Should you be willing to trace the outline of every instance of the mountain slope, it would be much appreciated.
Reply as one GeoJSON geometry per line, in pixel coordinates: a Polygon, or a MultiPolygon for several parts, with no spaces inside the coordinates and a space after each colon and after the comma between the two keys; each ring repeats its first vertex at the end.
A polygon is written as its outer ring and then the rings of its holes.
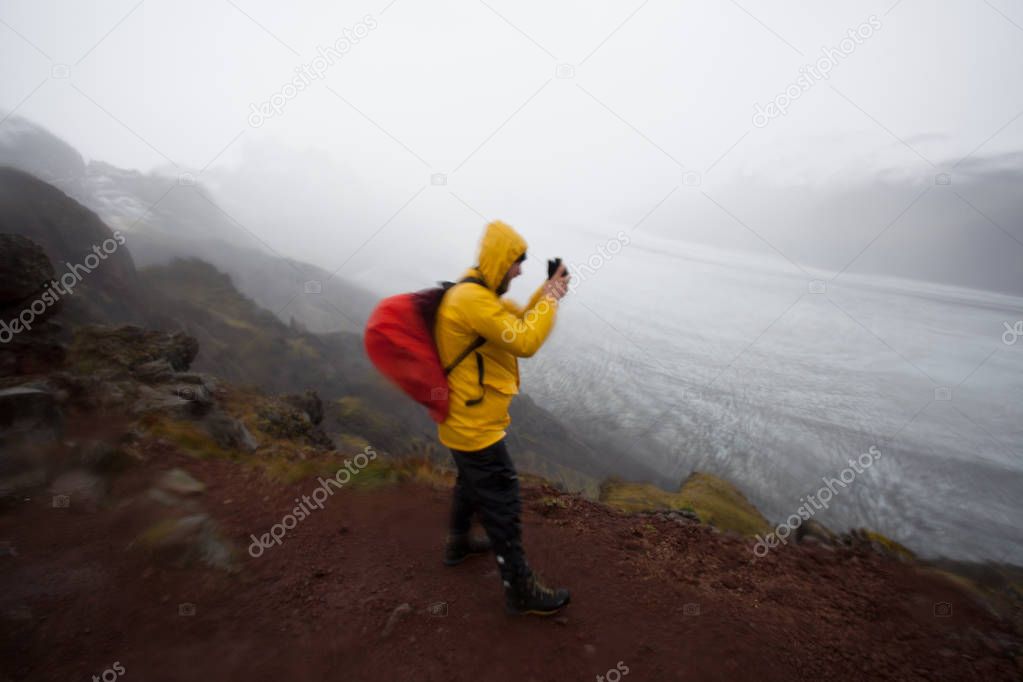
{"type": "Polygon", "coordinates": [[[179,257],[200,257],[230,274],[241,291],[287,321],[292,317],[312,331],[358,331],[370,311],[374,298],[361,288],[315,266],[284,257],[270,248],[263,240],[223,210],[194,175],[184,174],[180,177],[124,169],[96,160],[86,162],[73,147],[43,128],[17,116],[11,116],[0,130],[0,164],[20,169],[50,183],[96,213],[110,228],[124,232],[139,266],[162,264],[179,257]]]}

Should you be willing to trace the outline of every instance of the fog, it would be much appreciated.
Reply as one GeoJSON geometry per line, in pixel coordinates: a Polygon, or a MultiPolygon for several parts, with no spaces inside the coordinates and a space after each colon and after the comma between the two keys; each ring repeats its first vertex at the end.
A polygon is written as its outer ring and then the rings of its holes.
{"type": "Polygon", "coordinates": [[[701,5],[669,3],[410,3],[264,3],[6,2],[0,17],[0,106],[38,122],[90,157],[123,167],[199,176],[259,243],[386,291],[454,275],[470,261],[483,218],[499,217],[520,228],[540,253],[556,238],[566,257],[589,255],[594,238],[638,225],[661,238],[765,253],[782,263],[879,273],[1022,293],[1018,197],[1023,98],[1018,76],[1023,60],[1023,20],[1008,3],[949,2],[939,12],[921,2],[818,3],[811,12],[783,2],[701,5]],[[796,94],[782,115],[754,117],[787,89],[796,94]],[[275,110],[254,115],[276,95],[275,110]],[[302,90],[283,86],[301,77],[302,90]],[[935,184],[943,172],[952,184],[935,184]]]}

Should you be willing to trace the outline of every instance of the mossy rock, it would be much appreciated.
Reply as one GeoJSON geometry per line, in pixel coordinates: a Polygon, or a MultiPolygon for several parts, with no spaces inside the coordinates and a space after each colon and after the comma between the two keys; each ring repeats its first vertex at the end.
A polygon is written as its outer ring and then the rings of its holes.
{"type": "Polygon", "coordinates": [[[666,510],[689,511],[696,513],[701,520],[721,529],[751,536],[770,531],[770,524],[735,486],[721,478],[700,472],[693,472],[683,483],[677,492],[668,492],[650,484],[626,482],[619,479],[609,479],[600,486],[599,500],[614,508],[627,512],[666,510]]]}
{"type": "Polygon", "coordinates": [[[366,439],[360,436],[344,433],[335,435],[336,440],[339,452],[362,452],[371,444],[366,439]]]}
{"type": "Polygon", "coordinates": [[[139,544],[152,552],[163,562],[182,567],[201,562],[213,568],[235,573],[238,569],[236,553],[230,542],[223,538],[214,522],[206,514],[195,514],[178,518],[167,519],[156,523],[143,532],[138,538],[139,544]]]}
{"type": "Polygon", "coordinates": [[[193,338],[182,333],[168,333],[149,330],[130,325],[111,327],[93,325],[76,328],[68,359],[68,367],[82,373],[109,370],[129,372],[140,366],[159,360],[166,360],[174,371],[186,371],[198,352],[198,342],[193,338]]]}
{"type": "MultiPolygon", "coordinates": [[[[264,401],[257,409],[255,422],[257,430],[274,438],[303,442],[328,450],[335,450],[335,444],[317,425],[317,417],[322,418],[322,414],[311,414],[305,409],[299,409],[293,404],[302,396],[283,396],[264,401]]],[[[319,410],[319,399],[316,398],[316,409],[319,410]]]]}
{"type": "Polygon", "coordinates": [[[334,475],[338,468],[337,463],[331,460],[320,459],[292,460],[282,457],[274,457],[260,462],[267,476],[272,480],[287,484],[295,483],[303,480],[334,475]]]}
{"type": "Polygon", "coordinates": [[[917,557],[913,552],[896,541],[889,538],[875,531],[868,529],[861,529],[859,532],[863,539],[871,543],[875,543],[883,553],[896,558],[907,561],[915,561],[917,557]]]}
{"type": "Polygon", "coordinates": [[[197,422],[171,419],[158,416],[150,416],[143,419],[143,425],[151,436],[165,439],[173,443],[190,454],[201,459],[212,458],[222,458],[231,459],[238,456],[239,452],[228,450],[220,446],[212,436],[197,422]]]}

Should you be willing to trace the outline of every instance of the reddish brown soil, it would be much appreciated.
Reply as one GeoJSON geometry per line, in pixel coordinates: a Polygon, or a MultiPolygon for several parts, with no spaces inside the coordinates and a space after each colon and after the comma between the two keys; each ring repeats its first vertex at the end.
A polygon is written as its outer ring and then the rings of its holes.
{"type": "Polygon", "coordinates": [[[847,679],[1014,680],[1021,670],[1010,654],[1015,635],[953,584],[876,555],[805,547],[783,548],[752,564],[749,542],[700,526],[619,514],[571,496],[546,516],[540,498],[550,491],[525,490],[525,540],[531,563],[553,582],[571,587],[574,601],[558,619],[506,617],[492,557],[475,558],[453,569],[442,566],[440,556],[448,492],[421,485],[403,484],[371,490],[344,489],[257,560],[246,554],[250,533],[263,533],[291,509],[294,496],[312,493],[313,481],[283,487],[229,461],[198,461],[163,452],[160,464],[140,465],[115,480],[108,504],[102,510],[54,509],[43,492],[0,513],[0,541],[10,541],[18,554],[0,557],[1,680],[89,680],[120,662],[124,681],[207,680],[591,680],[622,663],[626,680],[847,679]],[[131,541],[153,521],[153,505],[140,496],[159,470],[183,466],[209,486],[200,503],[241,550],[241,571],[234,575],[201,566],[178,568],[162,565],[131,541]],[[392,611],[406,602],[414,609],[385,638],[381,635],[392,611]],[[935,617],[937,602],[952,603],[951,617],[935,617]],[[429,606],[446,602],[447,615],[430,615],[429,606]],[[195,615],[178,615],[180,603],[194,603],[195,615]]]}

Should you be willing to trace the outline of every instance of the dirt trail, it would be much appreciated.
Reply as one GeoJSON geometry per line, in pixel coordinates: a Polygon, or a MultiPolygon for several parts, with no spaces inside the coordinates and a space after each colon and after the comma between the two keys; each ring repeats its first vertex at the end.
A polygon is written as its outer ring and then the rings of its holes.
{"type": "Polygon", "coordinates": [[[752,564],[749,542],[697,526],[658,517],[624,516],[570,495],[548,505],[552,490],[526,489],[525,538],[530,560],[548,579],[573,589],[573,602],[558,619],[515,619],[504,616],[495,566],[491,557],[475,558],[453,569],[441,565],[440,553],[448,493],[418,483],[339,492],[256,560],[246,553],[250,534],[265,532],[294,506],[293,498],[313,491],[314,480],[283,487],[229,461],[198,461],[168,452],[114,480],[110,507],[94,512],[55,508],[43,493],[0,513],[0,538],[15,549],[0,557],[2,633],[0,680],[89,680],[120,663],[125,682],[184,680],[589,680],[604,676],[621,662],[625,680],[850,679],[1019,680],[1020,669],[1007,652],[1014,635],[952,584],[877,555],[806,547],[784,549],[752,564]],[[161,564],[130,542],[153,520],[143,493],[159,470],[181,465],[208,486],[200,503],[241,551],[241,571],[234,575],[203,567],[177,568],[161,564]],[[390,634],[382,635],[392,614],[405,603],[412,612],[395,615],[390,634]],[[935,617],[938,602],[952,603],[951,617],[935,617]],[[180,615],[181,604],[194,604],[195,615],[180,615]]]}

